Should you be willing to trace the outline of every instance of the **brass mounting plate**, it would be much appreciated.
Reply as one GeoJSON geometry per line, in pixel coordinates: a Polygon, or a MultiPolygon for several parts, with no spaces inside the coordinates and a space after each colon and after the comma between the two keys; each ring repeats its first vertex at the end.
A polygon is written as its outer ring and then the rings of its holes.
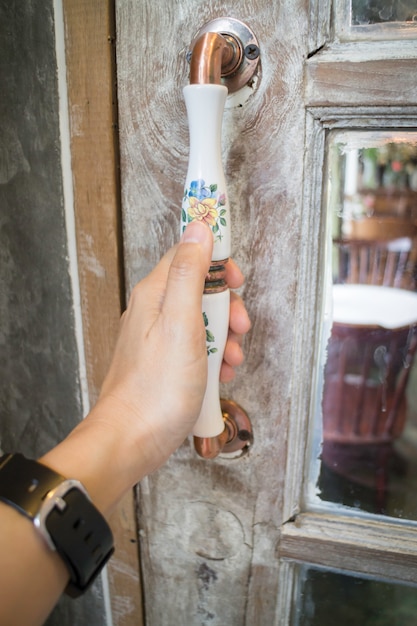
{"type": "Polygon", "coordinates": [[[231,420],[234,426],[235,432],[235,436],[223,446],[222,453],[226,454],[241,451],[241,454],[248,452],[253,443],[253,434],[251,422],[247,414],[241,406],[235,402],[231,400],[221,398],[220,400],[223,417],[225,420],[231,420]]]}
{"type": "MultiPolygon", "coordinates": [[[[190,50],[192,50],[195,42],[199,37],[205,33],[212,32],[222,35],[236,44],[236,55],[237,61],[235,65],[230,68],[230,63],[227,68],[222,69],[221,81],[228,89],[229,94],[235,92],[249,84],[254,76],[258,66],[260,58],[260,51],[257,39],[252,30],[244,23],[234,18],[227,17],[213,19],[204,25],[196,34],[190,46],[190,50]]],[[[187,57],[190,61],[191,52],[188,52],[187,57]]]]}

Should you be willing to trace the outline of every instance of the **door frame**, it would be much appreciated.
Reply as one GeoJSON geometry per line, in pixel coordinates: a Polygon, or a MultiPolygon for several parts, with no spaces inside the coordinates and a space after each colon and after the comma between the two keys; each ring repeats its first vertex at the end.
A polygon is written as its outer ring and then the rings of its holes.
{"type": "MultiPolygon", "coordinates": [[[[92,406],[96,401],[111,358],[118,331],[120,316],[125,304],[122,252],[116,90],[114,1],[110,0],[62,0],[64,17],[69,119],[79,280],[80,284],[83,331],[89,401],[92,406]]],[[[107,566],[112,617],[113,623],[119,626],[141,626],[143,611],[133,489],[124,498],[112,516],[111,524],[115,540],[115,554],[107,566]]]]}
{"type": "MultiPolygon", "coordinates": [[[[347,14],[341,2],[334,16],[336,32],[331,38],[332,43],[324,48],[317,42],[305,64],[306,152],[304,171],[314,176],[306,175],[303,200],[305,228],[313,229],[306,241],[325,241],[326,217],[323,212],[325,188],[323,173],[326,156],[326,136],[333,130],[399,129],[416,131],[417,125],[416,27],[409,27],[406,41],[399,38],[400,29],[389,28],[390,33],[397,33],[397,39],[381,42],[382,31],[379,26],[374,33],[347,33],[343,19],[347,14]],[[379,42],[377,54],[370,46],[379,42]],[[387,73],[390,77],[389,81],[380,80],[387,73]]],[[[312,436],[319,400],[314,399],[318,384],[310,380],[299,385],[306,389],[307,396],[301,391],[293,406],[289,432],[289,453],[287,461],[287,480],[284,505],[285,513],[278,554],[289,563],[302,563],[387,579],[401,583],[415,584],[417,576],[417,523],[412,520],[398,520],[339,508],[329,503],[321,504],[308,493],[311,466],[312,436]],[[300,410],[310,417],[300,422],[300,410]]],[[[324,276],[316,273],[323,263],[326,250],[305,253],[300,265],[305,271],[299,280],[311,280],[313,287],[308,294],[312,304],[310,310],[315,310],[315,337],[312,342],[317,355],[321,351],[320,330],[323,318],[324,276]]],[[[302,345],[309,345],[308,329],[303,328],[295,366],[302,371],[303,356],[302,345]]],[[[333,31],[329,13],[326,20],[316,32],[329,33],[333,31]]],[[[300,316],[308,305],[304,302],[299,304],[300,316]]],[[[319,0],[311,1],[312,8],[319,0]]]]}

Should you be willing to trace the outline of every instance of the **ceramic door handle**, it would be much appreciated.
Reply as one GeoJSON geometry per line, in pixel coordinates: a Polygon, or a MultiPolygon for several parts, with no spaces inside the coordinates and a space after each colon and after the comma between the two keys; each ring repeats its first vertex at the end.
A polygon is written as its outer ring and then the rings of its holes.
{"type": "Polygon", "coordinates": [[[203,317],[206,330],[206,341],[208,360],[208,377],[207,388],[201,413],[195,426],[194,435],[200,437],[213,437],[223,433],[224,425],[219,399],[219,374],[228,332],[230,295],[224,276],[224,267],[230,255],[230,212],[225,180],[221,159],[221,131],[223,111],[228,89],[224,86],[213,84],[195,84],[184,87],[184,94],[188,116],[190,136],[189,164],[182,206],[182,230],[190,221],[197,220],[207,223],[213,234],[214,242],[212,264],[203,296],[203,317]]]}
{"type": "MultiPolygon", "coordinates": [[[[243,56],[243,44],[230,35],[205,30],[194,42],[191,57],[190,84],[183,89],[188,119],[190,140],[189,163],[185,183],[181,215],[181,231],[193,220],[203,221],[212,230],[214,242],[212,264],[206,280],[202,305],[205,328],[208,365],[207,387],[200,415],[193,431],[197,453],[206,458],[211,458],[224,451],[247,448],[252,439],[250,422],[243,410],[234,403],[228,402],[226,410],[219,397],[219,375],[228,334],[229,321],[230,293],[225,277],[225,267],[231,252],[231,213],[221,155],[222,122],[228,89],[221,81],[222,67],[233,68],[236,73],[243,56]],[[231,413],[238,413],[237,420],[231,413]]],[[[216,26],[220,28],[225,25],[220,20],[216,20],[216,26]]]]}

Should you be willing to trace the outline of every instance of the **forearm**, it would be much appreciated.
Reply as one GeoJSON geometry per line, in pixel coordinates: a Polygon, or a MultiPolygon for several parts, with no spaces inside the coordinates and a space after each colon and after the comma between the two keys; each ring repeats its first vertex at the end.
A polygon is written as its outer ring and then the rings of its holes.
{"type": "Polygon", "coordinates": [[[0,502],[1,531],[0,536],[0,552],[2,559],[0,570],[0,624],[7,626],[33,626],[43,624],[68,582],[69,574],[63,562],[56,552],[51,551],[36,530],[31,521],[6,504],[0,502]]]}
{"type": "Polygon", "coordinates": [[[105,401],[99,401],[87,417],[58,445],[38,460],[65,477],[79,480],[86,489],[95,505],[107,519],[114,508],[125,492],[155,468],[157,464],[157,456],[152,445],[151,437],[145,426],[141,427],[140,421],[126,408],[106,397],[105,401]]]}
{"type": "MultiPolygon", "coordinates": [[[[143,436],[128,437],[110,421],[117,409],[118,415],[115,424],[129,421],[132,417],[127,410],[122,413],[122,409],[114,407],[110,401],[98,403],[87,418],[61,443],[41,458],[40,462],[64,477],[80,481],[87,490],[94,505],[107,518],[124,493],[146,473],[152,469],[153,461],[149,459],[146,432],[143,436]],[[136,453],[131,450],[135,445],[136,453]],[[145,449],[141,455],[141,446],[145,449]]],[[[61,595],[69,580],[69,573],[61,557],[48,547],[31,520],[12,507],[0,501],[0,517],[1,521],[0,548],[2,563],[0,570],[0,624],[7,626],[34,626],[43,623],[61,595]]]]}
{"type": "MultiPolygon", "coordinates": [[[[211,232],[205,225],[195,222],[188,226],[182,238],[182,243],[169,251],[152,273],[133,290],[128,307],[122,318],[119,336],[111,366],[104,383],[99,401],[89,414],[67,438],[39,460],[61,477],[78,480],[84,486],[96,508],[107,518],[123,495],[146,475],[164,463],[190,432],[200,411],[207,379],[207,361],[205,332],[201,310],[201,298],[204,282],[210,263],[213,241],[211,232]]],[[[0,552],[2,556],[0,571],[0,624],[6,626],[34,626],[43,623],[69,581],[69,573],[61,557],[49,548],[31,521],[8,505],[0,502],[0,552]]],[[[242,358],[238,336],[249,329],[249,320],[240,300],[235,299],[230,314],[230,330],[225,359],[228,380],[242,358]]],[[[229,264],[228,281],[232,288],[238,288],[242,280],[234,264],[229,264]]],[[[94,572],[79,567],[75,572],[87,584],[94,572]]],[[[92,523],[109,533],[106,525],[93,509],[92,523]]],[[[68,539],[68,530],[77,529],[79,518],[75,525],[70,517],[70,526],[60,526],[64,536],[68,539]]],[[[73,568],[69,553],[61,549],[73,568]]],[[[92,508],[87,500],[85,504],[90,516],[92,508]]],[[[112,551],[107,549],[103,556],[108,556],[112,551]]]]}

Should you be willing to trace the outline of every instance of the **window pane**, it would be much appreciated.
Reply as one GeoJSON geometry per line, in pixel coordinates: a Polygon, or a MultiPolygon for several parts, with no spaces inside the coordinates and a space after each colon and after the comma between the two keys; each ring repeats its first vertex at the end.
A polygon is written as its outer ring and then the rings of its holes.
{"type": "Polygon", "coordinates": [[[363,25],[393,22],[415,22],[417,19],[417,0],[352,0],[351,7],[351,21],[352,25],[363,25]]]}
{"type": "Polygon", "coordinates": [[[291,626],[350,626],[354,625],[373,626],[414,626],[417,622],[417,588],[385,582],[376,580],[311,568],[303,565],[298,567],[298,583],[293,605],[291,626]]]}
{"type": "Polygon", "coordinates": [[[331,276],[328,281],[329,325],[325,333],[326,355],[322,401],[317,419],[322,425],[321,467],[318,479],[319,497],[323,500],[351,506],[369,512],[417,520],[417,337],[417,133],[397,132],[349,132],[330,134],[328,145],[328,161],[326,202],[329,227],[331,276]]]}

